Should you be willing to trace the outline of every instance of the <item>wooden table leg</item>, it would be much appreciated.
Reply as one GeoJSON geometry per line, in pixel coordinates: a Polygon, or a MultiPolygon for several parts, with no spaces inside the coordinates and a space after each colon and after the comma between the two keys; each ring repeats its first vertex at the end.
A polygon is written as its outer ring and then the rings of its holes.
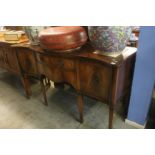
{"type": "Polygon", "coordinates": [[[83,95],[79,93],[78,94],[78,99],[77,97],[78,101],[78,106],[80,118],[80,122],[83,123],[83,112],[84,108],[83,95]]]}
{"type": "Polygon", "coordinates": [[[31,92],[29,80],[28,76],[25,75],[21,77],[21,79],[25,92],[27,98],[29,99],[31,95],[31,92]]]}
{"type": "Polygon", "coordinates": [[[40,82],[43,95],[44,101],[44,105],[46,105],[47,107],[48,103],[46,93],[46,85],[44,83],[44,77],[41,77],[40,82]]]}
{"type": "Polygon", "coordinates": [[[123,102],[122,100],[123,104],[124,110],[124,118],[126,118],[127,117],[128,109],[130,98],[130,92],[127,92],[123,98],[123,102]]]}
{"type": "Polygon", "coordinates": [[[110,106],[109,107],[109,129],[112,129],[113,127],[113,120],[114,108],[110,106]]]}

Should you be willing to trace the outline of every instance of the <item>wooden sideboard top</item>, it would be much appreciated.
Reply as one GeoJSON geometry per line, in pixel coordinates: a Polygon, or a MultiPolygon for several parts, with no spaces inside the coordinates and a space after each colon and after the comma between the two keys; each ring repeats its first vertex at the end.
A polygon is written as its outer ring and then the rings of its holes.
{"type": "Polygon", "coordinates": [[[42,49],[39,45],[32,45],[29,43],[19,43],[21,44],[16,44],[12,45],[12,47],[21,48],[28,48],[36,52],[40,52],[38,53],[49,55],[49,56],[52,55],[67,57],[83,58],[91,59],[105,63],[109,65],[120,66],[126,59],[127,58],[131,56],[135,53],[136,53],[137,49],[138,48],[130,47],[126,47],[125,51],[120,54],[116,56],[114,56],[104,55],[100,53],[96,50],[88,43],[86,44],[82,47],[81,48],[74,51],[61,52],[55,51],[46,51],[42,49]]]}
{"type": "MultiPolygon", "coordinates": [[[[126,59],[127,58],[131,56],[135,53],[136,53],[137,49],[133,47],[127,47],[125,52],[123,52],[120,54],[116,56],[114,56],[104,55],[100,53],[92,47],[90,43],[86,43],[84,46],[79,49],[77,49],[73,51],[62,52],[58,51],[46,51],[42,49],[39,45],[31,45],[28,40],[26,36],[24,36],[16,43],[11,43],[10,41],[10,45],[15,48],[27,48],[36,52],[39,52],[41,54],[52,55],[56,55],[62,57],[60,56],[66,57],[86,59],[86,58],[89,59],[101,62],[102,63],[109,65],[118,66],[120,66],[126,59]]],[[[0,42],[6,42],[3,37],[0,37],[0,42]]],[[[8,41],[7,43],[9,43],[8,41]]]]}

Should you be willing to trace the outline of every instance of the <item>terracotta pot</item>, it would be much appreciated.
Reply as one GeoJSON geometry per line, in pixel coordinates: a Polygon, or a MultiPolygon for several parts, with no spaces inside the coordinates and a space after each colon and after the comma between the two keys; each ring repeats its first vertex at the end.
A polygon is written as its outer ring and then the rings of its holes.
{"type": "Polygon", "coordinates": [[[89,37],[91,42],[95,49],[99,50],[103,52],[120,52],[125,48],[128,41],[129,40],[132,29],[131,27],[123,26],[89,26],[88,29],[89,37]]]}
{"type": "Polygon", "coordinates": [[[39,34],[39,39],[41,47],[45,49],[58,50],[65,50],[74,49],[80,47],[84,44],[86,43],[87,39],[87,35],[84,28],[79,26],[62,26],[60,27],[54,27],[48,28],[44,30],[42,30],[39,34]]]}

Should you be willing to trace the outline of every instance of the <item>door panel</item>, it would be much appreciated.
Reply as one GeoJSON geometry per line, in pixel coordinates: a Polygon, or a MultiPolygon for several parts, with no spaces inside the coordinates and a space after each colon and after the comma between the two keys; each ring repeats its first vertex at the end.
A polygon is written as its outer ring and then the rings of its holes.
{"type": "Polygon", "coordinates": [[[102,64],[96,63],[98,62],[84,61],[80,61],[80,66],[79,70],[80,74],[80,80],[81,86],[80,84],[81,90],[84,94],[85,94],[101,99],[108,100],[109,93],[109,89],[111,85],[111,78],[112,72],[111,68],[102,64]]]}

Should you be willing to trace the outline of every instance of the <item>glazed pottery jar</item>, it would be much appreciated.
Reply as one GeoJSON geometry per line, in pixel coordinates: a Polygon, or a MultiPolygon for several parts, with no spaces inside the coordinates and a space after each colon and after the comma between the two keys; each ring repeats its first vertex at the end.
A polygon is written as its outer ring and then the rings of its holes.
{"type": "Polygon", "coordinates": [[[31,44],[36,45],[40,44],[39,43],[39,41],[38,36],[40,31],[48,27],[44,26],[25,26],[24,29],[26,34],[29,39],[31,44]]]}
{"type": "Polygon", "coordinates": [[[107,53],[116,52],[121,52],[125,48],[128,41],[129,40],[132,29],[131,27],[127,26],[89,26],[88,28],[89,38],[94,48],[102,52],[109,52],[107,53]]]}
{"type": "Polygon", "coordinates": [[[52,27],[45,29],[41,31],[40,30],[39,37],[40,45],[43,49],[59,51],[63,51],[66,52],[65,50],[73,50],[79,48],[87,42],[87,36],[86,32],[84,28],[80,26],[58,26],[56,27],[52,27]]]}

